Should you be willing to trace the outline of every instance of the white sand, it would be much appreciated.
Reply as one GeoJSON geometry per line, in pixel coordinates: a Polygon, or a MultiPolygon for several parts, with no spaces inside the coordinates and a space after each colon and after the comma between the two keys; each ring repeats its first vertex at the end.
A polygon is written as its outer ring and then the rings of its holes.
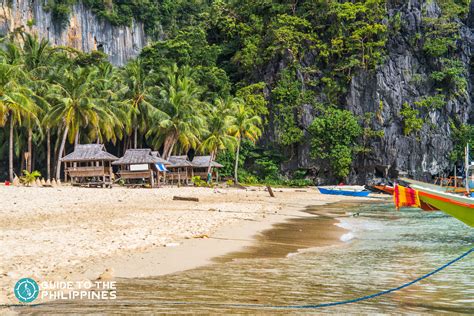
{"type": "Polygon", "coordinates": [[[57,188],[32,188],[0,186],[0,304],[16,303],[13,293],[13,286],[18,279],[28,276],[40,281],[95,279],[107,267],[114,268],[116,277],[132,277],[164,274],[191,268],[208,263],[211,258],[243,246],[246,242],[232,242],[209,239],[194,239],[203,235],[247,239],[257,232],[289,217],[309,205],[316,205],[348,199],[343,197],[320,195],[314,187],[300,193],[292,189],[275,189],[276,198],[272,198],[262,187],[245,190],[196,188],[191,187],[148,189],[130,189],[118,187],[111,189],[93,189],[64,186],[57,188]],[[201,202],[173,201],[173,195],[198,197],[201,202]]]}

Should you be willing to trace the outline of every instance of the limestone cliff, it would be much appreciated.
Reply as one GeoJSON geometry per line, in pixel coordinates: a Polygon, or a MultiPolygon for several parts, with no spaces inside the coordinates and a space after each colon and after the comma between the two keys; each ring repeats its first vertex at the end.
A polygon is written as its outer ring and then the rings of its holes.
{"type": "MultiPolygon", "coordinates": [[[[388,19],[396,15],[400,15],[401,25],[399,32],[390,34],[386,47],[386,55],[383,63],[374,71],[360,71],[353,76],[345,101],[341,106],[358,115],[370,112],[377,114],[372,127],[385,132],[383,138],[371,139],[369,144],[370,152],[364,155],[356,155],[349,178],[350,182],[364,183],[374,178],[390,175],[394,176],[401,172],[418,179],[427,179],[437,175],[448,174],[454,166],[449,157],[453,147],[450,119],[454,119],[461,124],[473,123],[473,95],[474,35],[474,1],[471,2],[469,17],[464,21],[459,21],[459,37],[456,41],[456,49],[447,57],[461,62],[467,84],[466,90],[458,94],[451,94],[446,101],[446,105],[439,109],[421,110],[420,114],[423,121],[423,128],[415,134],[407,135],[403,132],[403,118],[400,113],[404,103],[413,104],[427,96],[436,94],[437,88],[429,77],[436,69],[436,62],[426,54],[416,41],[416,36],[423,32],[424,18],[437,18],[441,11],[435,1],[406,0],[404,1],[387,1],[388,19]]],[[[295,148],[292,159],[283,165],[283,170],[290,171],[298,168],[309,169],[318,183],[330,183],[336,181],[327,173],[327,167],[320,161],[313,161],[310,157],[309,135],[307,132],[305,140],[295,148]]],[[[311,106],[305,105],[300,108],[300,127],[307,128],[315,117],[311,106]]],[[[267,139],[272,139],[272,128],[270,123],[267,139]]],[[[266,75],[268,79],[277,71],[273,68],[266,75]]],[[[317,91],[316,95],[322,95],[321,91],[317,91]]],[[[283,67],[279,65],[274,68],[283,67]]]]}
{"type": "Polygon", "coordinates": [[[44,9],[44,0],[0,0],[0,34],[5,34],[18,28],[22,28],[26,31],[37,34],[42,38],[47,38],[51,44],[69,46],[87,52],[94,50],[100,50],[107,54],[112,63],[119,66],[124,65],[128,59],[136,57],[147,42],[142,23],[135,23],[131,26],[114,26],[109,23],[98,18],[80,2],[73,5],[69,20],[64,23],[55,23],[52,18],[51,13],[44,9]]]}

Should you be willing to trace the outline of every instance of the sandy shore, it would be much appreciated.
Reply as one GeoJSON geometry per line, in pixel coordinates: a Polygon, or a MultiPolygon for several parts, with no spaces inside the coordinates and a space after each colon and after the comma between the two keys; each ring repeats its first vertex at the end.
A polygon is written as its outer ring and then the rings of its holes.
{"type": "Polygon", "coordinates": [[[263,188],[253,188],[245,190],[229,188],[210,189],[189,187],[150,189],[128,189],[124,188],[102,189],[77,188],[65,186],[57,188],[32,188],[0,186],[0,278],[0,304],[17,303],[12,290],[17,279],[31,277],[39,281],[67,280],[72,281],[97,278],[106,268],[113,268],[115,277],[140,277],[166,274],[196,267],[210,262],[211,258],[239,249],[250,244],[252,236],[276,223],[295,216],[310,216],[300,211],[311,205],[317,205],[351,199],[344,197],[320,195],[314,187],[302,190],[288,189],[275,189],[276,198],[271,198],[263,188]],[[176,201],[171,199],[176,195],[200,198],[200,202],[176,201]]]}

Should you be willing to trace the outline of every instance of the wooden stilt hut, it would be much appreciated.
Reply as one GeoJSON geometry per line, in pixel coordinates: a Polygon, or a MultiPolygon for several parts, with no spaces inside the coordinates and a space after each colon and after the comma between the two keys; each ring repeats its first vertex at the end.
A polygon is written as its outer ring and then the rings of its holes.
{"type": "Polygon", "coordinates": [[[128,149],[122,157],[112,164],[120,167],[119,174],[120,178],[126,181],[127,184],[133,184],[131,180],[143,180],[149,183],[153,187],[155,184],[155,175],[158,176],[158,170],[156,164],[162,163],[165,164],[170,164],[166,161],[153,155],[151,149],[128,149]]]}
{"type": "Polygon", "coordinates": [[[194,156],[193,160],[192,161],[193,172],[194,176],[200,176],[202,180],[207,180],[208,172],[209,165],[211,165],[211,171],[212,179],[210,180],[213,180],[217,182],[219,181],[219,176],[218,169],[222,168],[224,166],[214,161],[213,160],[211,164],[211,156],[194,156]]]}
{"type": "Polygon", "coordinates": [[[73,152],[60,159],[65,165],[65,183],[70,177],[72,185],[103,186],[111,186],[113,179],[113,175],[111,163],[119,158],[107,152],[106,152],[103,144],[77,144],[73,152]]]}
{"type": "Polygon", "coordinates": [[[189,184],[191,179],[193,175],[192,170],[192,164],[186,154],[180,156],[170,156],[168,160],[171,164],[167,167],[169,171],[168,176],[168,181],[171,183],[177,183],[179,184],[184,183],[189,184]]]}

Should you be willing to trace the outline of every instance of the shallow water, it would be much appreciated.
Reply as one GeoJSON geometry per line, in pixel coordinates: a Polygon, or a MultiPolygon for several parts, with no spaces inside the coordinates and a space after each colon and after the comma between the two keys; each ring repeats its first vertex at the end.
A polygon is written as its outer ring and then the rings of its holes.
{"type": "MultiPolygon", "coordinates": [[[[155,278],[120,280],[117,291],[118,299],[114,301],[89,301],[55,302],[39,306],[16,309],[21,312],[42,314],[71,312],[78,313],[197,313],[286,314],[290,312],[306,314],[311,313],[433,313],[474,313],[474,258],[473,254],[433,276],[403,290],[367,301],[315,310],[266,309],[249,307],[231,307],[211,305],[217,303],[239,303],[285,305],[315,304],[344,300],[366,295],[401,285],[435,269],[458,256],[474,246],[474,229],[440,212],[422,212],[415,209],[394,210],[392,206],[372,204],[353,208],[349,212],[359,212],[359,217],[343,217],[337,225],[348,230],[343,233],[342,241],[333,246],[316,241],[323,225],[334,225],[334,220],[326,218],[296,219],[267,232],[258,238],[255,245],[241,252],[228,255],[218,259],[216,264],[192,270],[155,278]],[[192,304],[176,304],[172,302],[188,302],[192,304]],[[311,247],[301,251],[296,250],[302,247],[311,247]],[[310,248],[317,245],[322,247],[310,248]]],[[[344,214],[349,205],[324,206],[324,210],[336,214],[344,214]]]]}

